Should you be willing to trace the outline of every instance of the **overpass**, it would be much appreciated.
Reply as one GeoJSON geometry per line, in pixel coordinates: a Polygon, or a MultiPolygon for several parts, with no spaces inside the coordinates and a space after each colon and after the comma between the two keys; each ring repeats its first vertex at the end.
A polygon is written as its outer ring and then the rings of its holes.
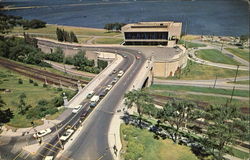
{"type": "MultiPolygon", "coordinates": [[[[55,41],[51,41],[42,39],[38,39],[38,46],[44,51],[50,52],[50,51],[57,47],[61,47],[66,52],[73,54],[75,51],[80,49],[94,51],[98,51],[114,53],[119,55],[117,59],[89,83],[89,85],[84,88],[69,102],[68,107],[71,108],[80,103],[85,107],[76,115],[70,119],[68,117],[68,121],[64,124],[76,124],[81,115],[85,112],[89,102],[83,101],[89,90],[93,90],[98,94],[102,91],[103,87],[111,83],[114,76],[109,76],[114,68],[122,69],[126,72],[119,81],[114,86],[108,94],[98,105],[90,115],[83,123],[83,127],[76,136],[72,143],[61,155],[70,159],[78,160],[82,157],[87,160],[100,158],[109,160],[115,158],[112,154],[112,150],[108,149],[111,145],[108,139],[111,122],[117,110],[122,107],[123,96],[126,92],[132,89],[136,89],[148,86],[152,83],[152,65],[153,67],[152,59],[147,59],[145,55],[141,54],[138,50],[124,47],[122,46],[90,45],[86,45],[62,43],[55,41]],[[139,59],[135,58],[139,56],[141,57],[139,59]],[[124,55],[128,56],[124,59],[124,55]]],[[[55,153],[41,148],[38,152],[47,155],[55,155],[59,152],[55,153]]],[[[50,143],[57,145],[55,137],[50,143]]],[[[39,156],[35,158],[39,160],[39,156]]],[[[68,115],[72,117],[72,114],[68,115]]]]}

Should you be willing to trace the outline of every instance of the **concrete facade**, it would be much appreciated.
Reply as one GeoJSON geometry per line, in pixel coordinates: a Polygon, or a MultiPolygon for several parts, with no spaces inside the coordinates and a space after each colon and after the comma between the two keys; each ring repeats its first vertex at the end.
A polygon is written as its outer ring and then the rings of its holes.
{"type": "Polygon", "coordinates": [[[175,45],[177,40],[180,39],[182,27],[182,23],[178,22],[168,21],[164,22],[141,22],[132,24],[128,24],[122,27],[122,32],[124,36],[124,39],[125,45],[162,45],[172,47],[175,45]]]}
{"type": "Polygon", "coordinates": [[[179,46],[179,47],[181,50],[176,57],[175,55],[174,57],[167,60],[162,60],[156,59],[154,60],[153,71],[154,77],[165,77],[174,76],[178,70],[179,70],[185,67],[187,63],[187,55],[186,50],[183,46],[179,46]]]}

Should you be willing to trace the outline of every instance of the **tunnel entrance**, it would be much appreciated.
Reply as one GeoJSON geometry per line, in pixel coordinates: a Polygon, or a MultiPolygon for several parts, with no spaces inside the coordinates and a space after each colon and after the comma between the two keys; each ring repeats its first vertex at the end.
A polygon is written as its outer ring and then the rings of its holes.
{"type": "Polygon", "coordinates": [[[149,77],[147,77],[142,86],[142,88],[148,87],[148,85],[149,77]]]}

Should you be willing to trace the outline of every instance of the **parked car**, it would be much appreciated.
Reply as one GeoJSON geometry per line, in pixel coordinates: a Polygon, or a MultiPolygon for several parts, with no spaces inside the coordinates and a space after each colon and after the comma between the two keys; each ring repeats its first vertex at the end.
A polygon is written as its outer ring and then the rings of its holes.
{"type": "Polygon", "coordinates": [[[100,93],[99,97],[102,98],[107,94],[107,90],[106,89],[100,93]]]}
{"type": "Polygon", "coordinates": [[[112,80],[111,84],[114,84],[118,81],[118,77],[116,77],[112,80]]]}
{"type": "Polygon", "coordinates": [[[33,135],[35,138],[39,138],[44,136],[52,132],[52,131],[49,127],[48,129],[42,130],[38,132],[33,135]]]}
{"type": "Polygon", "coordinates": [[[125,73],[121,70],[119,71],[117,76],[120,77],[125,73]]]}
{"type": "Polygon", "coordinates": [[[60,138],[61,141],[65,141],[73,134],[74,130],[73,129],[70,129],[66,130],[66,131],[60,138]]]}
{"type": "Polygon", "coordinates": [[[90,91],[87,96],[88,100],[89,99],[94,95],[94,91],[90,91]]]}
{"type": "Polygon", "coordinates": [[[112,87],[112,85],[107,85],[106,90],[108,90],[109,91],[112,87]]]}
{"type": "Polygon", "coordinates": [[[43,159],[46,160],[53,160],[55,158],[52,156],[47,156],[43,159]]]}
{"type": "Polygon", "coordinates": [[[100,98],[99,96],[95,95],[91,98],[90,102],[91,100],[90,105],[90,107],[95,107],[97,104],[100,98]]]}
{"type": "Polygon", "coordinates": [[[112,73],[115,74],[118,72],[115,70],[114,69],[112,73]]]}
{"type": "Polygon", "coordinates": [[[72,111],[72,113],[77,113],[82,107],[82,105],[79,105],[75,107],[74,108],[72,111]]]}
{"type": "Polygon", "coordinates": [[[140,56],[136,56],[136,59],[140,59],[140,56]]]}

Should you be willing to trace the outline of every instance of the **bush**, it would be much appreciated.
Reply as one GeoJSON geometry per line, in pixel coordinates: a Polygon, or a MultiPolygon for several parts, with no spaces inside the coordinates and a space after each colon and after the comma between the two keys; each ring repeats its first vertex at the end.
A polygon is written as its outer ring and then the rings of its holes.
{"type": "Polygon", "coordinates": [[[19,77],[18,82],[19,84],[23,84],[22,78],[21,80],[19,77]]]}
{"type": "Polygon", "coordinates": [[[41,100],[39,100],[37,104],[41,106],[44,106],[49,104],[49,102],[47,100],[43,99],[41,100]]]}
{"type": "Polygon", "coordinates": [[[63,105],[64,103],[63,98],[61,97],[54,97],[51,102],[52,102],[52,105],[56,106],[54,107],[59,107],[63,105]]]}
{"type": "Polygon", "coordinates": [[[43,86],[45,88],[47,88],[47,84],[44,83],[43,86]]]}
{"type": "Polygon", "coordinates": [[[57,92],[58,90],[59,92],[64,90],[61,88],[57,88],[57,92]]]}
{"type": "Polygon", "coordinates": [[[38,86],[38,83],[36,82],[34,82],[34,86],[38,86]]]}
{"type": "Polygon", "coordinates": [[[34,81],[31,79],[29,79],[29,83],[33,83],[34,81]]]}

